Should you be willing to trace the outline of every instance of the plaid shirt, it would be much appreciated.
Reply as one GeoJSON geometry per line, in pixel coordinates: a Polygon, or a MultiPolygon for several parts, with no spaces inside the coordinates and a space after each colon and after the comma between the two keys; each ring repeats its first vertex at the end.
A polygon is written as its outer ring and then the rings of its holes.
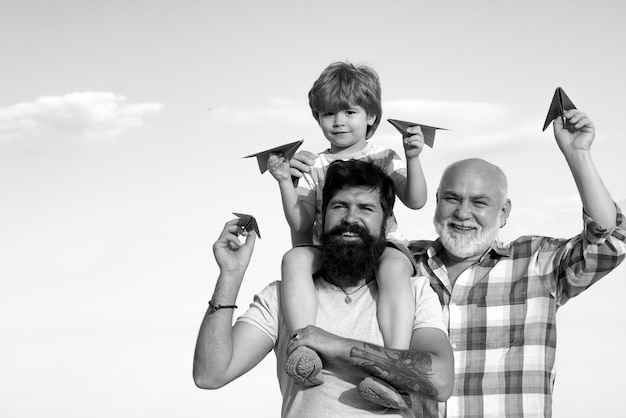
{"type": "MultiPolygon", "coordinates": [[[[556,314],[558,308],[607,274],[623,260],[626,250],[626,232],[621,211],[618,207],[617,227],[609,230],[603,229],[587,215],[583,214],[585,227],[582,234],[568,240],[537,236],[524,236],[508,243],[496,242],[477,264],[469,268],[460,275],[452,288],[444,265],[438,255],[442,248],[440,241],[415,241],[409,245],[418,265],[418,274],[430,277],[432,287],[439,296],[448,328],[455,361],[455,384],[453,393],[447,403],[439,403],[439,417],[550,417],[555,374],[556,314]]],[[[424,415],[432,414],[436,407],[436,402],[423,400],[424,415]]]]}

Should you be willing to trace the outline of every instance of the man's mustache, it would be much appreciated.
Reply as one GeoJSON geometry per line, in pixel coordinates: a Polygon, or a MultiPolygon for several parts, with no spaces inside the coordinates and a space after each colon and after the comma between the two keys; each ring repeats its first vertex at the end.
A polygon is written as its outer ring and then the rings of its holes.
{"type": "Polygon", "coordinates": [[[370,237],[369,231],[365,228],[357,224],[341,224],[327,231],[326,235],[330,237],[333,236],[341,236],[346,233],[358,235],[361,239],[365,241],[369,239],[370,237]]]}

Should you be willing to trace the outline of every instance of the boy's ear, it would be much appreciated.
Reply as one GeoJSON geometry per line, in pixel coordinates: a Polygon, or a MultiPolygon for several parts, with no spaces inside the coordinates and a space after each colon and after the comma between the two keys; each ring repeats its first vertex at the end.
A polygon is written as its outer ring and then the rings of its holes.
{"type": "Polygon", "coordinates": [[[371,126],[373,125],[376,120],[376,115],[368,115],[367,122],[368,125],[371,126]]]}

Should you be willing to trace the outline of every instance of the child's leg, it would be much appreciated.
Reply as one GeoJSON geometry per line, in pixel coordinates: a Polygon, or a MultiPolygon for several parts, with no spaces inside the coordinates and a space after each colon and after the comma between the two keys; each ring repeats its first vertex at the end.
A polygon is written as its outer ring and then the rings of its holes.
{"type": "Polygon", "coordinates": [[[295,247],[288,251],[283,257],[281,269],[282,274],[281,297],[282,306],[284,310],[285,316],[290,332],[315,323],[317,308],[317,301],[315,288],[313,282],[312,276],[319,268],[321,264],[321,258],[319,250],[313,247],[295,247]]]}
{"type": "Polygon", "coordinates": [[[383,337],[385,347],[405,350],[409,348],[412,335],[415,307],[415,301],[412,290],[410,278],[414,273],[414,268],[407,255],[395,248],[387,247],[381,256],[377,272],[377,278],[379,293],[377,304],[377,317],[383,337]]]}
{"type": "MultiPolygon", "coordinates": [[[[312,276],[319,268],[321,264],[321,256],[319,250],[313,247],[295,247],[286,253],[283,259],[281,270],[282,272],[281,301],[288,327],[291,332],[315,323],[317,310],[317,298],[312,276]]],[[[288,354],[285,365],[285,372],[294,379],[295,384],[307,386],[323,384],[321,373],[323,366],[321,360],[315,351],[305,346],[299,346],[292,352],[288,354]]]]}

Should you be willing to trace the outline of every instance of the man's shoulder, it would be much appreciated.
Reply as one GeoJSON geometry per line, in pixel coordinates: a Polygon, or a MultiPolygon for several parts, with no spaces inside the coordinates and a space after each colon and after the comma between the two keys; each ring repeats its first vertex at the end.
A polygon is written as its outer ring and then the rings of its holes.
{"type": "Polygon", "coordinates": [[[417,257],[426,253],[430,247],[434,247],[436,241],[430,240],[413,240],[408,243],[409,250],[413,253],[414,257],[417,257]]]}
{"type": "Polygon", "coordinates": [[[418,290],[420,292],[424,289],[432,290],[430,286],[430,280],[427,276],[421,275],[411,276],[411,283],[414,290],[418,290]]]}
{"type": "Polygon", "coordinates": [[[276,280],[269,283],[257,293],[254,296],[255,299],[265,300],[269,302],[280,302],[280,293],[282,286],[282,280],[276,280]]]}

